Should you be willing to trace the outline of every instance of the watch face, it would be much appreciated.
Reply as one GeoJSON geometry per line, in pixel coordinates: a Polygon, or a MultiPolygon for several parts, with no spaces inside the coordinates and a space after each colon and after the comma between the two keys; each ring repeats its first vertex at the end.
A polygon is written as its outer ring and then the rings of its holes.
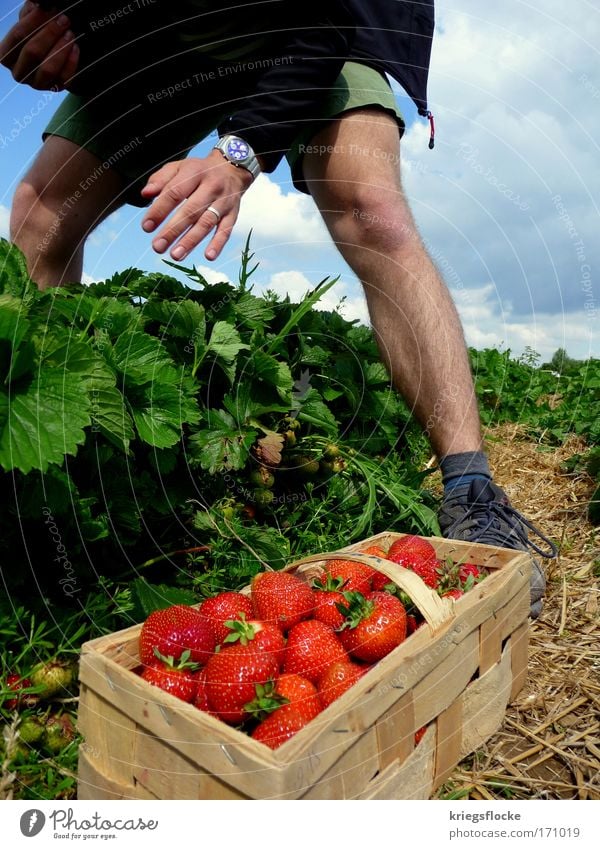
{"type": "Polygon", "coordinates": [[[246,159],[249,155],[250,151],[247,143],[240,139],[230,139],[227,145],[227,154],[232,160],[239,161],[246,159]]]}

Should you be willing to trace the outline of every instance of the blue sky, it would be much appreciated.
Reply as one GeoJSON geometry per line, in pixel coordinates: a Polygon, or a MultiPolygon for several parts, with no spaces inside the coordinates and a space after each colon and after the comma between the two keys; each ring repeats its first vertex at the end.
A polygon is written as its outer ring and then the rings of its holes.
{"type": "MultiPolygon", "coordinates": [[[[408,125],[401,147],[403,183],[422,235],[456,299],[468,342],[477,347],[509,347],[517,355],[530,345],[546,359],[557,347],[565,347],[573,357],[600,356],[598,337],[598,299],[600,170],[598,164],[600,129],[600,11],[584,0],[564,4],[561,0],[510,0],[484,8],[474,0],[437,3],[437,26],[430,77],[429,96],[437,127],[436,148],[428,151],[428,127],[401,92],[396,91],[408,125]]],[[[241,247],[252,226],[252,245],[260,265],[255,277],[258,288],[272,287],[297,297],[324,277],[341,275],[323,306],[332,307],[344,296],[343,315],[368,321],[360,285],[331,242],[311,199],[293,189],[285,163],[272,175],[261,175],[243,200],[240,218],[230,243],[216,262],[209,264],[200,247],[190,258],[211,281],[224,277],[236,280],[241,247]]],[[[16,184],[36,154],[43,128],[64,95],[48,95],[14,83],[7,70],[0,68],[0,234],[7,235],[8,211],[16,184]]],[[[150,271],[165,267],[140,227],[142,211],[127,205],[104,222],[88,241],[85,259],[85,279],[101,279],[130,264],[150,271]]],[[[18,7],[8,0],[0,0],[0,26],[4,32],[16,18],[18,7]]],[[[194,155],[203,156],[215,142],[213,137],[195,148],[194,155]]]]}

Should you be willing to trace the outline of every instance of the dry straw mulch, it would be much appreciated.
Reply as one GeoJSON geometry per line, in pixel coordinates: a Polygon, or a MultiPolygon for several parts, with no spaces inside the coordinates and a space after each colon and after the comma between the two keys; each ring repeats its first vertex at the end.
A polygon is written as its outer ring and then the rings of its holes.
{"type": "Polygon", "coordinates": [[[558,560],[546,561],[548,585],[543,615],[531,625],[528,681],[509,709],[501,729],[479,750],[459,765],[445,786],[438,791],[437,798],[458,797],[476,799],[600,799],[600,532],[586,520],[587,505],[595,485],[587,475],[563,471],[563,462],[586,447],[574,436],[561,447],[548,450],[527,436],[525,428],[511,424],[495,428],[487,432],[487,445],[496,481],[505,489],[514,506],[523,512],[541,531],[561,545],[558,560]]]}

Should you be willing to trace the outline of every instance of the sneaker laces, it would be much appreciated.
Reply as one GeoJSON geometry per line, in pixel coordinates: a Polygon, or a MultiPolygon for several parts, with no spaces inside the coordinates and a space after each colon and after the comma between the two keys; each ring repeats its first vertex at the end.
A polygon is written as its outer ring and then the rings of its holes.
{"type": "MultiPolygon", "coordinates": [[[[468,541],[473,542],[483,541],[487,544],[497,544],[501,547],[506,547],[507,539],[516,538],[520,548],[530,548],[542,557],[553,559],[558,556],[558,547],[509,503],[504,493],[496,487],[503,500],[496,500],[493,484],[486,481],[483,485],[478,481],[473,481],[469,490],[468,499],[464,504],[464,511],[445,531],[445,537],[452,538],[454,532],[469,522],[468,529],[474,531],[468,541]],[[524,528],[528,529],[549,547],[546,551],[531,540],[524,528]]],[[[463,506],[458,497],[456,506],[463,506]]]]}

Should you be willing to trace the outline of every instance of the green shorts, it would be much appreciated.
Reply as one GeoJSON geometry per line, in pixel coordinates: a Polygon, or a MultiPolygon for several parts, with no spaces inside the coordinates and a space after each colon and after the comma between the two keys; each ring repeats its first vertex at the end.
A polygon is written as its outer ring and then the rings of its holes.
{"type": "MultiPolygon", "coordinates": [[[[43,140],[49,135],[64,137],[99,157],[100,163],[88,180],[91,186],[103,171],[111,167],[125,179],[127,186],[123,195],[126,202],[138,207],[150,204],[139,193],[151,174],[167,162],[184,158],[192,148],[213,132],[225,118],[240,106],[211,106],[198,108],[198,85],[185,78],[171,86],[146,92],[138,101],[124,107],[121,101],[108,95],[89,97],[68,94],[50,120],[42,135],[43,140]]],[[[353,109],[372,106],[382,109],[396,118],[401,136],[404,130],[404,122],[387,79],[380,72],[365,64],[348,61],[314,118],[298,135],[286,156],[295,186],[299,191],[309,193],[302,176],[302,160],[311,139],[327,122],[353,109]]]]}

